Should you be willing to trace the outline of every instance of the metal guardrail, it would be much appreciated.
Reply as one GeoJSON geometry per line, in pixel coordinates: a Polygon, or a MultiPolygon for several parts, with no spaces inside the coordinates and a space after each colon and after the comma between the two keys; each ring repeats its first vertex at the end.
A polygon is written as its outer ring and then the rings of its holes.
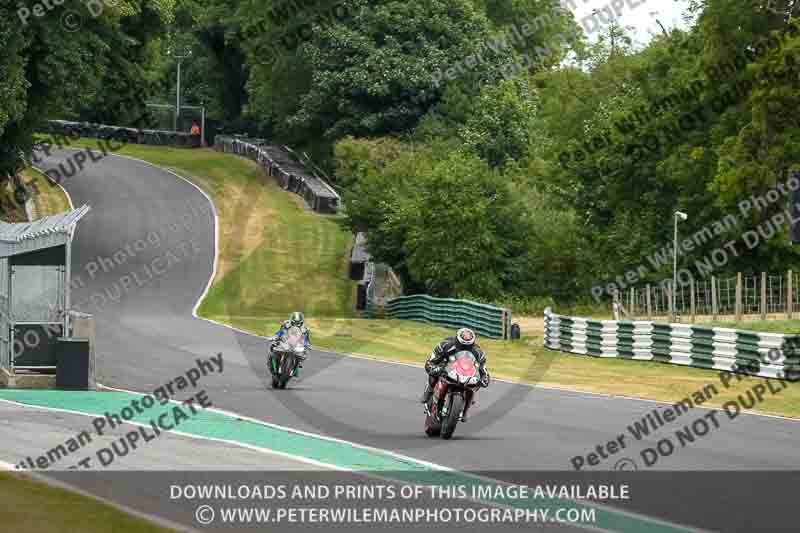
{"type": "Polygon", "coordinates": [[[596,320],[555,314],[549,308],[545,310],[544,347],[553,350],[596,357],[654,361],[698,368],[744,373],[770,378],[798,380],[800,373],[800,336],[671,323],[660,323],[649,321],[596,320]]]}
{"type": "Polygon", "coordinates": [[[511,310],[465,300],[437,298],[426,295],[413,295],[394,298],[388,301],[384,308],[384,318],[406,319],[431,323],[447,327],[469,327],[484,337],[506,339],[510,338],[511,310]]]}
{"type": "Polygon", "coordinates": [[[314,211],[322,213],[334,213],[338,210],[341,200],[337,192],[327,183],[322,179],[310,173],[291,151],[286,148],[268,144],[266,140],[217,135],[214,146],[216,150],[226,153],[232,153],[246,157],[256,162],[268,175],[275,177],[283,188],[301,196],[314,211]]]}
{"type": "Polygon", "coordinates": [[[65,137],[65,139],[89,138],[112,139],[119,142],[126,143],[176,147],[197,148],[201,145],[201,136],[183,132],[143,129],[107,125],[84,122],[74,122],[59,120],[51,120],[46,123],[46,132],[52,135],[65,137]]]}

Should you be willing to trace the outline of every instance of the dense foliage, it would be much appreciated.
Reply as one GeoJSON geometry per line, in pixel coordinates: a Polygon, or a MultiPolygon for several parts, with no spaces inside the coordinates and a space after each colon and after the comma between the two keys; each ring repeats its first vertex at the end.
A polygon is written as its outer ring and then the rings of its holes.
{"type": "Polygon", "coordinates": [[[83,114],[88,118],[119,123],[125,123],[143,115],[145,99],[157,82],[156,58],[159,37],[173,19],[174,0],[122,0],[112,3],[89,3],[78,0],[65,0],[59,5],[51,3],[46,4],[33,0],[17,0],[0,7],[0,145],[0,180],[8,180],[24,165],[32,150],[32,135],[44,119],[73,117],[83,114]]]}
{"type": "Polygon", "coordinates": [[[786,269],[796,266],[798,255],[787,241],[785,225],[756,247],[746,246],[739,236],[786,207],[786,197],[762,210],[740,211],[739,202],[766,192],[800,168],[800,0],[691,0],[688,12],[689,30],[665,29],[642,48],[633,46],[629,30],[612,24],[599,39],[588,43],[572,16],[554,0],[323,0],[183,0],[151,2],[130,0],[90,21],[76,35],[58,31],[59,17],[38,17],[22,28],[7,15],[0,20],[0,45],[11,52],[0,58],[0,122],[2,173],[13,173],[16,156],[40,118],[69,112],[122,123],[150,97],[172,102],[175,90],[175,62],[166,50],[189,49],[194,55],[184,65],[186,103],[209,105],[211,117],[229,131],[259,134],[302,146],[332,172],[345,199],[349,227],[366,232],[372,254],[396,268],[408,290],[497,300],[527,297],[584,298],[592,288],[638,268],[637,283],[669,277],[670,261],[652,261],[653,254],[672,244],[672,213],[678,209],[691,214],[680,230],[689,237],[731,214],[734,222],[682,254],[681,266],[701,276],[696,265],[729,241],[734,243],[714,273],[786,269]]]}

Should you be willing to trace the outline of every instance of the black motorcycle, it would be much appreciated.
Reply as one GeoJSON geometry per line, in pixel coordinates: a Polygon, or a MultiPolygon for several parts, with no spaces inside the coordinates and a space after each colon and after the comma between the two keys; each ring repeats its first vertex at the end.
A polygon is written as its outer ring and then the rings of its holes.
{"type": "Polygon", "coordinates": [[[268,359],[268,369],[272,376],[272,388],[285,389],[289,381],[294,375],[294,373],[298,366],[306,357],[306,348],[304,336],[300,328],[296,326],[292,326],[273,349],[268,359]]]}

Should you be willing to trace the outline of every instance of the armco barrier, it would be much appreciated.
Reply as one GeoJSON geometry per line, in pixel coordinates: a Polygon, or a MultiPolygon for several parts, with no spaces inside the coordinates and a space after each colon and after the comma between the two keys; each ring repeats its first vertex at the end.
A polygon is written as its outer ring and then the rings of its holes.
{"type": "Polygon", "coordinates": [[[657,323],[648,321],[628,321],[596,320],[556,315],[548,307],[545,311],[544,330],[544,347],[555,350],[598,357],[616,357],[625,359],[648,360],[700,368],[753,374],[763,377],[795,380],[800,378],[800,335],[777,334],[680,324],[657,323]]]}
{"type": "Polygon", "coordinates": [[[338,209],[340,198],[334,189],[321,178],[308,171],[306,166],[299,162],[289,148],[272,145],[262,139],[240,138],[232,136],[216,135],[215,140],[215,149],[226,153],[232,153],[246,157],[255,161],[269,175],[275,177],[284,189],[294,192],[302,197],[313,210],[322,213],[335,213],[338,209]]]}
{"type": "Polygon", "coordinates": [[[437,298],[425,295],[413,295],[395,298],[388,300],[384,308],[384,318],[393,319],[406,319],[431,323],[452,328],[469,327],[478,334],[486,337],[508,339],[510,334],[511,310],[463,300],[437,298]]]}
{"type": "Polygon", "coordinates": [[[199,135],[191,135],[190,133],[158,130],[150,130],[113,126],[83,122],[72,122],[60,120],[51,120],[46,123],[46,132],[54,136],[63,136],[67,144],[70,139],[87,138],[113,139],[121,143],[145,144],[175,147],[196,148],[200,147],[201,140],[199,135]]]}

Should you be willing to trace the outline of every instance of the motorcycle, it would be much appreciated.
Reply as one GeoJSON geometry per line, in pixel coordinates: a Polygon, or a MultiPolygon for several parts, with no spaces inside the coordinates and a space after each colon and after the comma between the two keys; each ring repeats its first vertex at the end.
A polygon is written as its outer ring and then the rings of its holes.
{"type": "Polygon", "coordinates": [[[301,361],[305,360],[306,356],[306,351],[305,338],[300,328],[296,326],[292,326],[272,351],[268,359],[268,369],[272,375],[272,388],[285,389],[295,370],[301,361]]]}
{"type": "Polygon", "coordinates": [[[444,439],[450,439],[454,432],[460,417],[466,404],[467,393],[471,391],[473,394],[480,386],[480,376],[477,362],[473,354],[468,351],[461,351],[449,357],[447,365],[437,381],[432,395],[426,406],[425,433],[431,437],[440,436],[444,439]]]}

